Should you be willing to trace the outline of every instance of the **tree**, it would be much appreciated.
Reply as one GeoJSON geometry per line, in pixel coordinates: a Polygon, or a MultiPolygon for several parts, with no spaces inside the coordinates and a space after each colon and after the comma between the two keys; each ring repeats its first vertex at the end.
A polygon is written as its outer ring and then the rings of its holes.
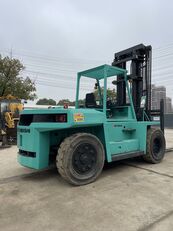
{"type": "MultiPolygon", "coordinates": [[[[109,87],[107,90],[107,99],[108,97],[111,101],[115,101],[116,99],[116,93],[115,89],[112,89],[112,91],[109,87]]],[[[96,100],[99,100],[100,98],[98,89],[97,89],[93,91],[95,92],[94,93],[96,100]]],[[[103,95],[103,91],[104,89],[102,86],[101,88],[101,95],[103,95]]]]}
{"type": "Polygon", "coordinates": [[[66,103],[68,103],[70,107],[71,106],[75,106],[75,101],[71,101],[68,99],[63,99],[59,100],[60,101],[56,104],[58,105],[61,105],[62,106],[66,103]]]}
{"type": "MultiPolygon", "coordinates": [[[[57,104],[57,105],[61,105],[62,106],[66,103],[68,103],[69,106],[75,106],[75,101],[71,101],[68,99],[64,99],[60,100],[57,104]]],[[[80,105],[84,105],[85,100],[81,99],[80,98],[78,102],[79,104],[80,105]]]]}
{"type": "Polygon", "coordinates": [[[36,104],[39,105],[56,105],[56,101],[52,99],[48,99],[44,98],[43,99],[39,99],[36,104]]]}
{"type": "Polygon", "coordinates": [[[35,93],[36,91],[35,83],[28,77],[24,78],[19,76],[20,72],[24,70],[24,67],[21,62],[17,59],[6,57],[2,58],[1,54],[0,56],[0,97],[4,97],[8,95],[12,95],[18,98],[23,99],[29,100],[33,100],[37,97],[35,93]]]}
{"type": "Polygon", "coordinates": [[[85,104],[85,99],[79,99],[78,102],[79,106],[82,105],[84,106],[85,104]]]}

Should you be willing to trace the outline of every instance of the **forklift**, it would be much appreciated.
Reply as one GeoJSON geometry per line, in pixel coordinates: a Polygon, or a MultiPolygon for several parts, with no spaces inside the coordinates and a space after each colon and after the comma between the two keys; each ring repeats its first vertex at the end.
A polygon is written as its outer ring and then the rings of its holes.
{"type": "Polygon", "coordinates": [[[164,127],[162,121],[163,114],[159,110],[155,112],[151,110],[151,56],[152,50],[151,46],[146,46],[141,44],[115,54],[112,65],[103,65],[86,70],[77,73],[76,101],[75,108],[68,108],[65,104],[63,109],[57,107],[46,109],[28,110],[26,109],[21,112],[19,123],[17,130],[18,162],[25,167],[36,169],[44,169],[51,165],[52,162],[55,163],[60,174],[68,183],[75,185],[84,185],[92,182],[96,180],[102,171],[105,162],[111,162],[140,156],[146,161],[155,164],[161,162],[164,157],[165,151],[164,127]],[[88,81],[94,81],[95,88],[97,88],[100,98],[96,101],[93,90],[86,94],[85,105],[80,105],[80,98],[79,96],[81,81],[87,78],[88,81]],[[110,85],[114,87],[116,94],[116,99],[109,98],[107,94],[110,85]],[[159,114],[161,121],[152,121],[153,115],[159,114]],[[128,74],[127,70],[128,66],[130,70],[128,74]]]}

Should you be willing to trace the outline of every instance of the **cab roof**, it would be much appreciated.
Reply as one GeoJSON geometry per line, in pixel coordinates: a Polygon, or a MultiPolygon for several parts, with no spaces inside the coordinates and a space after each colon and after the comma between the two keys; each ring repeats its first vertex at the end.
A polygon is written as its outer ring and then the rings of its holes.
{"type": "Polygon", "coordinates": [[[122,77],[128,72],[124,69],[116,67],[109,65],[105,64],[94,68],[79,72],[78,71],[78,76],[83,76],[96,79],[101,80],[99,79],[104,79],[104,77],[109,77],[113,76],[122,75],[122,77]]]}

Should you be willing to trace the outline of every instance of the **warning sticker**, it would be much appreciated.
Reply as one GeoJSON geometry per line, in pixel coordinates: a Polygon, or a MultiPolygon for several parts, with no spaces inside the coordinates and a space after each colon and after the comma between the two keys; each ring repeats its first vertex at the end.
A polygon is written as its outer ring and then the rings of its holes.
{"type": "Polygon", "coordinates": [[[75,113],[73,116],[75,122],[83,122],[84,121],[84,117],[83,113],[75,113]]]}

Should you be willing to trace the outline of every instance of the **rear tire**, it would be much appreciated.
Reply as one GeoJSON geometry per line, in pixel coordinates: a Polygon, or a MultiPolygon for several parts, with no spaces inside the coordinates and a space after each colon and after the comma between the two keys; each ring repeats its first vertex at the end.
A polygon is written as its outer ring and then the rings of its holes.
{"type": "Polygon", "coordinates": [[[74,185],[84,185],[95,181],[100,174],[103,168],[105,159],[105,154],[103,145],[97,137],[91,134],[87,133],[76,133],[66,138],[61,144],[57,154],[56,163],[58,170],[60,174],[65,180],[74,185]]]}
{"type": "Polygon", "coordinates": [[[156,164],[161,162],[164,157],[165,153],[165,138],[163,133],[160,129],[156,129],[150,128],[147,133],[147,146],[146,155],[143,156],[143,159],[148,162],[151,163],[156,164]]]}

